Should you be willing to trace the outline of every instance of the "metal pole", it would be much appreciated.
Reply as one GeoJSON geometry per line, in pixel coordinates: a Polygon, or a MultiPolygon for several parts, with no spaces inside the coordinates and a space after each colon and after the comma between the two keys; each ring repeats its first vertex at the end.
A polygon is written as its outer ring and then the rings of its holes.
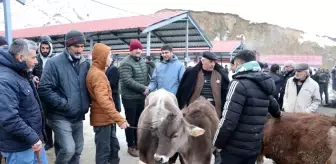
{"type": "Polygon", "coordinates": [[[10,0],[3,0],[4,15],[5,23],[5,33],[8,44],[9,45],[11,45],[12,41],[12,30],[11,13],[10,4],[10,0]]]}
{"type": "Polygon", "coordinates": [[[147,33],[147,37],[146,52],[146,56],[150,56],[151,44],[151,32],[149,32],[147,33]]]}
{"type": "Polygon", "coordinates": [[[94,38],[90,37],[90,52],[92,55],[93,43],[94,45],[93,39],[94,38]]]}
{"type": "Polygon", "coordinates": [[[187,17],[187,21],[186,24],[187,22],[186,27],[186,47],[185,62],[185,66],[187,66],[189,57],[188,53],[189,54],[188,50],[189,44],[189,20],[187,17]]]}

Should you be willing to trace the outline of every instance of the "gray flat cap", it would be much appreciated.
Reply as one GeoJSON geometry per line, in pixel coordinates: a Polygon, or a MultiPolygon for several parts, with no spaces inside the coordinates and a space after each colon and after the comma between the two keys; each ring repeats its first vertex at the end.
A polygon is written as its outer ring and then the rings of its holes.
{"type": "Polygon", "coordinates": [[[309,70],[309,65],[306,63],[298,63],[297,65],[296,63],[295,69],[296,71],[300,71],[309,70]]]}

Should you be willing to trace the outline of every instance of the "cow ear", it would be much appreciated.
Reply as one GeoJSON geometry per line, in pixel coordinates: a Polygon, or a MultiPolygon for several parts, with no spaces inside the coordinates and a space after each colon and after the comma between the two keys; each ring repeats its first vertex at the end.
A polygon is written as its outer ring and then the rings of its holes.
{"type": "Polygon", "coordinates": [[[197,137],[203,135],[205,132],[205,130],[199,127],[192,125],[190,125],[188,129],[189,130],[189,134],[194,137],[197,137]]]}

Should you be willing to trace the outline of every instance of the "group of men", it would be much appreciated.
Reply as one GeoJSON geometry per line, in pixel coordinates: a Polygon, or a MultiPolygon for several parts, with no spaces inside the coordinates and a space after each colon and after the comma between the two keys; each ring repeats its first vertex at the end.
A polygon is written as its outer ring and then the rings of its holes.
{"type": "Polygon", "coordinates": [[[228,69],[216,64],[217,56],[210,52],[204,52],[200,62],[195,66],[186,69],[173,52],[173,47],[164,44],[161,49],[160,64],[155,67],[141,57],[143,48],[140,40],[132,40],[129,45],[129,55],[125,57],[118,68],[111,66],[112,59],[111,48],[104,44],[97,43],[93,46],[92,55],[92,66],[82,55],[86,40],[84,35],[81,31],[72,30],[65,35],[65,48],[63,52],[57,55],[52,54],[52,39],[47,36],[42,36],[38,45],[32,41],[24,39],[15,39],[11,45],[0,47],[0,152],[5,157],[8,164],[25,163],[49,163],[45,150],[55,147],[56,164],[79,164],[84,143],[83,128],[83,121],[90,107],[90,124],[94,127],[96,150],[96,163],[109,163],[114,164],[120,162],[118,152],[120,148],[116,134],[116,125],[125,130],[128,152],[133,157],[139,156],[137,145],[137,133],[135,128],[127,127],[136,127],[141,113],[144,109],[145,99],[147,95],[156,90],[162,88],[176,95],[180,109],[184,108],[201,96],[205,97],[215,108],[218,116],[221,120],[213,143],[218,149],[214,152],[216,164],[223,163],[239,164],[244,163],[254,163],[261,148],[262,131],[268,111],[275,117],[279,118],[281,114],[279,105],[281,101],[278,95],[283,95],[283,107],[285,111],[296,112],[315,112],[319,102],[315,92],[319,90],[315,82],[310,80],[308,64],[298,64],[295,68],[295,78],[290,71],[294,71],[294,63],[285,64],[287,70],[285,87],[277,88],[275,79],[269,74],[263,73],[260,65],[256,60],[255,52],[247,50],[240,51],[232,60],[233,79],[230,83],[228,76],[228,69]],[[120,115],[119,84],[121,98],[125,111],[126,119],[120,115]],[[54,132],[54,141],[52,136],[54,132]]]}

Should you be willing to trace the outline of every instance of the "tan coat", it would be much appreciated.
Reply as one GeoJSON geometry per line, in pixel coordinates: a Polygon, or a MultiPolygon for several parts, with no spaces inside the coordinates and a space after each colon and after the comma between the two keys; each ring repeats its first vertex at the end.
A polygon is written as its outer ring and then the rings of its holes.
{"type": "Polygon", "coordinates": [[[96,43],[93,48],[92,59],[93,63],[87,75],[86,80],[86,85],[92,101],[90,117],[90,122],[91,126],[103,126],[110,125],[116,123],[120,125],[127,121],[120,115],[120,113],[116,109],[114,102],[112,98],[112,91],[108,80],[105,74],[105,70],[106,62],[108,56],[110,52],[110,48],[105,45],[100,43],[96,43]]]}
{"type": "MultiPolygon", "coordinates": [[[[220,118],[222,109],[221,108],[222,104],[221,97],[221,83],[217,83],[217,81],[221,82],[222,81],[220,73],[215,70],[213,70],[211,76],[211,84],[212,92],[215,102],[215,106],[218,118],[220,118]]],[[[204,75],[203,71],[199,71],[195,88],[190,99],[189,104],[193,103],[194,101],[200,97],[201,92],[203,88],[204,82],[204,75]]]]}

